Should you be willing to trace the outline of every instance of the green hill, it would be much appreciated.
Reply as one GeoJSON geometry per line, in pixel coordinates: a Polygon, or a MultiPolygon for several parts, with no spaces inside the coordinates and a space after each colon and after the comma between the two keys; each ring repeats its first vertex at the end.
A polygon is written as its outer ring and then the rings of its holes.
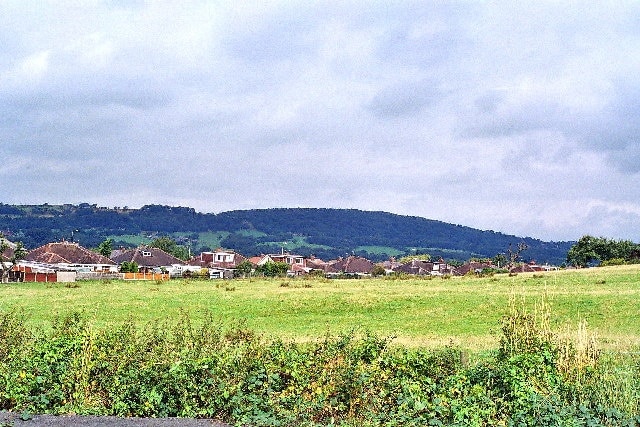
{"type": "Polygon", "coordinates": [[[284,250],[325,258],[333,258],[350,254],[362,255],[374,260],[414,253],[428,253],[433,256],[448,259],[464,260],[474,257],[492,257],[523,241],[529,248],[523,253],[524,259],[557,264],[564,262],[568,250],[573,242],[547,242],[527,237],[520,237],[417,217],[351,209],[286,208],[229,211],[217,214],[196,212],[193,208],[149,205],[137,209],[100,207],[88,204],[72,205],[12,205],[0,204],[0,230],[14,241],[21,241],[30,249],[48,242],[72,238],[87,247],[95,247],[106,238],[112,238],[117,246],[132,246],[149,241],[161,235],[172,237],[195,252],[220,246],[233,249],[248,256],[284,250]]]}

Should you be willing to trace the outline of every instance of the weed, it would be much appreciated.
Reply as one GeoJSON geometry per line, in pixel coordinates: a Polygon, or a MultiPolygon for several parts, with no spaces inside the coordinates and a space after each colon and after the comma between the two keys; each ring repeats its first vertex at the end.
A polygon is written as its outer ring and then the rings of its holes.
{"type": "Polygon", "coordinates": [[[65,288],[72,288],[70,289],[80,288],[80,284],[77,282],[66,282],[64,285],[65,288]]]}

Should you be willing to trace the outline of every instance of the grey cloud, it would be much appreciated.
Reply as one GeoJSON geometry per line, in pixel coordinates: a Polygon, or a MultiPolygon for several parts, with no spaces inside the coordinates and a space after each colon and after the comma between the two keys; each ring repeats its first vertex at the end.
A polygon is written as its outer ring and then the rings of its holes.
{"type": "Polygon", "coordinates": [[[569,4],[525,3],[520,4],[404,1],[393,3],[331,2],[233,3],[198,1],[175,4],[112,1],[70,9],[34,2],[0,6],[0,40],[9,42],[0,54],[0,154],[12,162],[0,170],[0,192],[5,203],[44,202],[88,202],[112,205],[163,203],[193,206],[204,211],[283,206],[348,207],[405,213],[517,234],[554,239],[572,238],[598,227],[610,237],[636,236],[640,191],[634,184],[640,163],[637,135],[640,106],[636,72],[639,61],[635,4],[582,8],[569,4]],[[9,185],[8,175],[20,174],[20,190],[9,185]]]}
{"type": "Polygon", "coordinates": [[[222,43],[229,55],[233,57],[237,57],[249,62],[253,62],[263,66],[269,63],[296,59],[301,56],[312,54],[316,47],[306,35],[314,29],[309,27],[309,21],[300,16],[277,15],[269,18],[260,24],[258,28],[250,27],[245,27],[236,32],[229,33],[222,43]]]}
{"type": "Polygon", "coordinates": [[[436,86],[433,82],[425,81],[421,82],[413,82],[396,85],[383,89],[374,96],[368,107],[374,113],[382,117],[398,117],[406,115],[414,115],[429,106],[436,104],[444,95],[436,86]]]}

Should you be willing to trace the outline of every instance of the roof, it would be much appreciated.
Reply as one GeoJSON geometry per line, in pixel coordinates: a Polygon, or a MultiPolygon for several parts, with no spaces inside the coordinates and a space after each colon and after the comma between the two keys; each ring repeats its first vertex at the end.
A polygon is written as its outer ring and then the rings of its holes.
{"type": "Polygon", "coordinates": [[[87,249],[81,246],[77,243],[64,241],[62,242],[49,243],[31,251],[26,255],[25,260],[28,261],[55,264],[59,264],[63,263],[70,264],[88,264],[113,265],[114,263],[111,259],[87,249]]]}
{"type": "Polygon", "coordinates": [[[487,263],[479,262],[468,262],[459,267],[455,271],[455,275],[465,275],[471,271],[474,272],[481,271],[486,268],[495,268],[495,266],[491,264],[487,263]]]}
{"type": "Polygon", "coordinates": [[[426,261],[418,260],[412,260],[394,269],[394,271],[399,272],[410,274],[422,275],[429,274],[434,270],[434,263],[426,261]]]}
{"type": "Polygon", "coordinates": [[[537,269],[532,266],[528,264],[520,264],[522,265],[517,265],[513,267],[508,271],[512,273],[518,273],[531,272],[542,271],[539,269],[537,269]]]}
{"type": "Polygon", "coordinates": [[[253,265],[257,265],[257,263],[264,257],[260,256],[254,256],[249,258],[248,257],[248,261],[252,263],[253,265]]]}
{"type": "Polygon", "coordinates": [[[145,267],[152,267],[169,266],[175,264],[184,264],[184,261],[158,248],[143,246],[128,250],[116,256],[114,256],[113,261],[118,264],[125,262],[135,262],[138,266],[145,267]]]}
{"type": "Polygon", "coordinates": [[[233,269],[237,267],[237,265],[246,260],[244,256],[232,250],[228,250],[219,248],[214,251],[206,251],[202,252],[198,255],[193,256],[187,263],[188,265],[212,268],[216,268],[233,269]],[[231,260],[229,261],[224,260],[222,261],[217,259],[220,254],[224,254],[226,260],[226,256],[230,256],[231,260]]]}
{"type": "Polygon", "coordinates": [[[332,264],[332,267],[341,272],[350,274],[363,273],[369,273],[373,270],[374,264],[369,260],[365,258],[354,256],[350,256],[344,259],[339,259],[336,263],[332,264]]]}

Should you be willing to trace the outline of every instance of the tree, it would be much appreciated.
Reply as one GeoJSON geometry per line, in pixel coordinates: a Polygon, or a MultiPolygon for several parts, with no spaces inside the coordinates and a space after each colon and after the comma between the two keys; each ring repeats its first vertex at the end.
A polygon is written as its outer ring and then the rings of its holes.
{"type": "Polygon", "coordinates": [[[382,276],[386,275],[386,271],[384,267],[380,265],[375,265],[372,270],[370,274],[374,277],[382,276]]]}
{"type": "Polygon", "coordinates": [[[139,267],[137,263],[133,261],[129,262],[130,261],[125,261],[121,263],[120,268],[120,272],[125,273],[136,273],[139,271],[139,267]]]}
{"type": "Polygon", "coordinates": [[[286,275],[289,268],[289,264],[282,262],[266,262],[266,263],[256,267],[256,273],[262,274],[266,277],[278,277],[286,275]]]}
{"type": "Polygon", "coordinates": [[[186,247],[178,245],[175,240],[167,236],[163,236],[155,239],[151,242],[150,247],[154,247],[162,250],[180,259],[185,260],[189,260],[189,251],[186,247]]]}
{"type": "Polygon", "coordinates": [[[1,282],[3,283],[7,282],[9,273],[17,263],[18,261],[22,259],[27,255],[27,251],[21,242],[19,242],[13,245],[0,234],[0,262],[1,282]],[[4,253],[10,249],[12,250],[7,258],[4,253]]]}
{"type": "MultiPolygon", "coordinates": [[[[597,237],[586,235],[580,238],[579,241],[570,248],[567,254],[567,262],[572,265],[580,267],[585,267],[591,264],[598,264],[603,263],[608,264],[612,260],[624,260],[625,263],[636,262],[640,256],[640,245],[634,243],[628,240],[614,240],[601,237],[597,237]]],[[[614,262],[619,264],[619,261],[614,262]]]]}
{"type": "Polygon", "coordinates": [[[251,273],[253,269],[253,265],[250,261],[246,260],[243,261],[237,265],[235,269],[237,273],[243,275],[241,276],[246,277],[251,273]]]}
{"type": "Polygon", "coordinates": [[[501,267],[505,267],[507,264],[507,259],[504,253],[499,253],[492,258],[492,262],[499,268],[501,267]]]}
{"type": "Polygon", "coordinates": [[[113,250],[113,240],[109,238],[99,244],[96,251],[100,254],[108,258],[110,258],[113,250]]]}
{"type": "Polygon", "coordinates": [[[423,261],[430,261],[432,257],[428,254],[419,254],[415,253],[417,254],[407,255],[402,257],[398,259],[397,258],[397,262],[404,264],[408,263],[414,260],[423,261]]]}
{"type": "Polygon", "coordinates": [[[508,267],[512,267],[520,260],[522,252],[528,249],[528,245],[524,242],[520,242],[515,250],[512,249],[512,245],[510,243],[507,251],[507,255],[508,267]]]}

